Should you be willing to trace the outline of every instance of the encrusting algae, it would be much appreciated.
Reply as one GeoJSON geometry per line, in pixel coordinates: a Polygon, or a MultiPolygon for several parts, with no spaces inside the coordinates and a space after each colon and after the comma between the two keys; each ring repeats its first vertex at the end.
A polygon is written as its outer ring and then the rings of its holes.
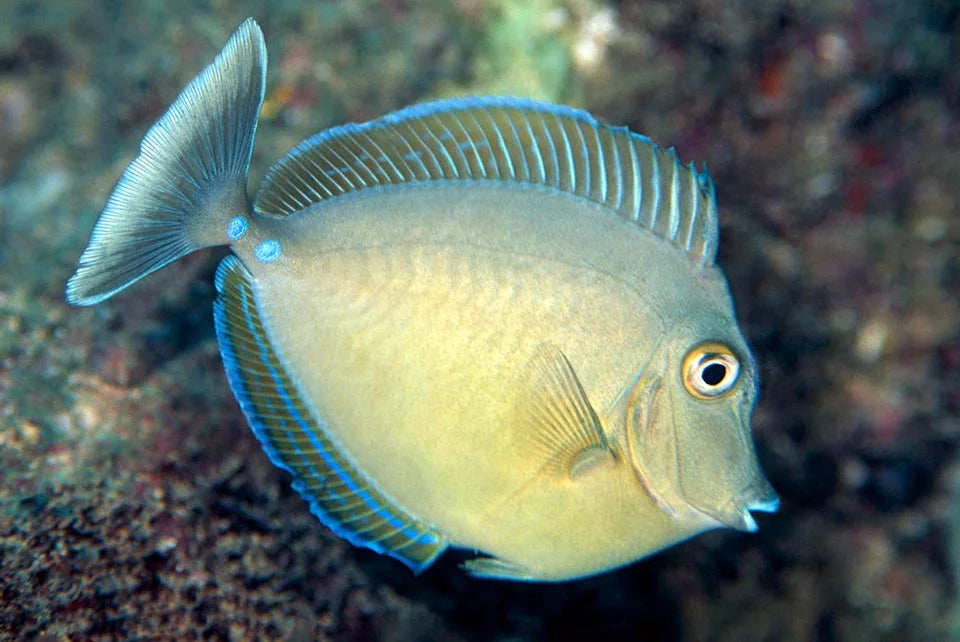
{"type": "Polygon", "coordinates": [[[169,262],[204,246],[231,246],[217,273],[216,331],[230,384],[254,432],[275,464],[288,471],[314,514],[339,536],[423,570],[450,545],[484,552],[464,566],[476,576],[521,580],[562,580],[586,576],[625,564],[701,532],[723,526],[755,530],[750,511],[776,511],[778,499],[758,468],[749,423],[756,397],[756,368],[735,320],[725,279],[716,264],[717,216],[712,179],[636,133],[602,124],[582,111],[524,99],[488,97],[439,101],[410,107],[370,122],[331,128],[300,143],[272,167],[251,202],[246,193],[247,170],[264,92],[266,55],[261,29],[249,19],[147,134],[108,202],[66,291],[69,303],[92,306],[169,262]]]}

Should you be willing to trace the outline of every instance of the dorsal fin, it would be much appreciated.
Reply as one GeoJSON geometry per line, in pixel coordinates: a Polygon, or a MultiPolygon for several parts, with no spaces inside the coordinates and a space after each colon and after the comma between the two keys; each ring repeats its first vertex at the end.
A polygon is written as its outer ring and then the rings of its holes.
{"type": "Polygon", "coordinates": [[[488,97],[444,100],[413,106],[363,124],[348,124],[326,130],[301,142],[270,169],[254,201],[258,213],[281,218],[323,201],[366,188],[407,183],[460,180],[499,181],[557,189],[590,200],[647,229],[686,252],[700,267],[714,263],[718,235],[714,185],[708,173],[680,163],[674,151],[661,149],[649,139],[623,128],[604,125],[583,111],[525,99],[488,97]]]}

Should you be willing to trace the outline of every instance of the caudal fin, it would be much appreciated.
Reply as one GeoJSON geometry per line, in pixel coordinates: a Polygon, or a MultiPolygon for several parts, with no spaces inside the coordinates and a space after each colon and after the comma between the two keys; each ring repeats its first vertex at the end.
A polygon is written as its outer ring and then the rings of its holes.
{"type": "Polygon", "coordinates": [[[107,298],[146,275],[184,255],[201,248],[228,242],[226,227],[231,217],[248,214],[250,207],[246,192],[246,178],[264,90],[266,66],[266,51],[262,31],[253,19],[244,21],[212,63],[190,82],[163,116],[149,130],[142,141],[139,155],[125,170],[99,218],[76,271],[67,284],[66,300],[73,305],[92,305],[107,298]]]}

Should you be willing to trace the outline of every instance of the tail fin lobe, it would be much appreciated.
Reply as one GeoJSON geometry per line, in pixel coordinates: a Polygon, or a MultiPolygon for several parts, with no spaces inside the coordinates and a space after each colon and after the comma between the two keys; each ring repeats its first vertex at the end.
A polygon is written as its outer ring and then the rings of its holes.
{"type": "Polygon", "coordinates": [[[184,255],[201,248],[227,242],[226,227],[228,219],[251,210],[246,194],[246,179],[264,90],[266,67],[266,48],[261,30],[253,19],[244,21],[212,63],[190,82],[163,116],[149,130],[142,141],[139,155],[125,170],[99,218],[76,271],[67,284],[66,300],[74,305],[92,305],[107,298],[146,275],[184,255]]]}

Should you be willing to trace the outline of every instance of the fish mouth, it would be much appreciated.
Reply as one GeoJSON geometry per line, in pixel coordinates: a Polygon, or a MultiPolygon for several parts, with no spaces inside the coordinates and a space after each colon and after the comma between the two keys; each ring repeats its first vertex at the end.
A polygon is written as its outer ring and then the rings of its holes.
{"type": "Polygon", "coordinates": [[[710,512],[712,517],[724,525],[745,532],[756,532],[758,527],[751,511],[771,513],[776,512],[781,504],[776,492],[765,481],[760,489],[750,487],[732,498],[716,511],[710,512]]]}

